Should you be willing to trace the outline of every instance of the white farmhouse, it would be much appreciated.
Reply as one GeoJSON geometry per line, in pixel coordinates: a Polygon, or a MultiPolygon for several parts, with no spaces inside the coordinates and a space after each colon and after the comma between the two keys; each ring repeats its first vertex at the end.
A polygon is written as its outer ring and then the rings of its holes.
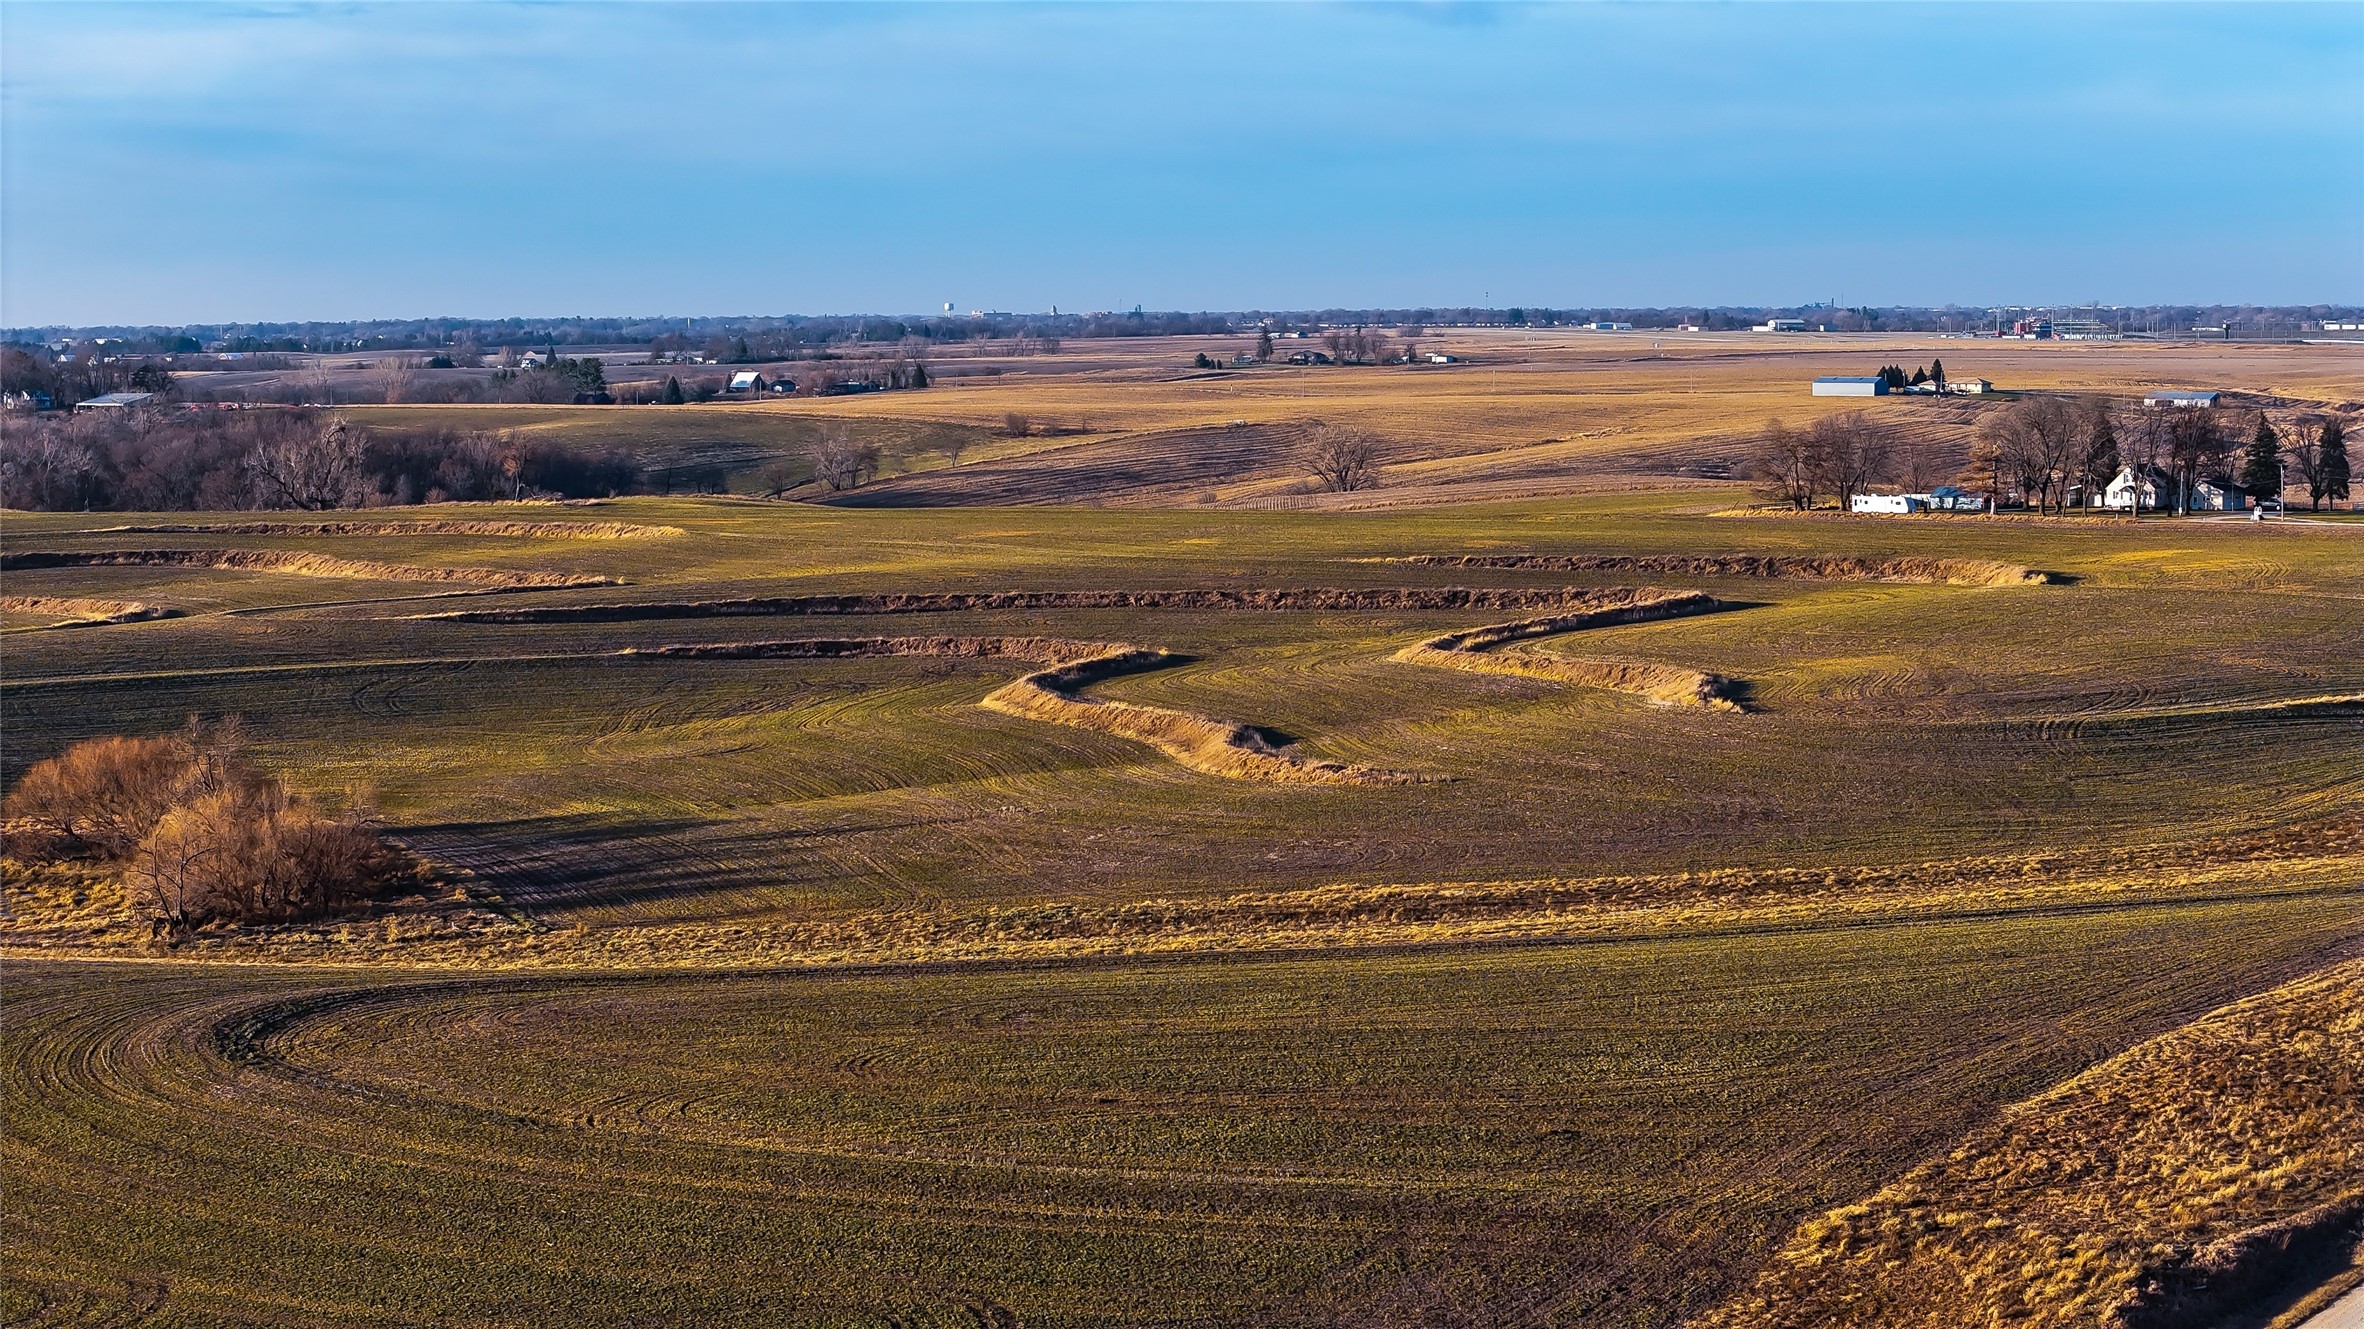
{"type": "Polygon", "coordinates": [[[2174,486],[2173,479],[2157,467],[2143,467],[2138,474],[2136,467],[2126,466],[2106,486],[2099,505],[2105,510],[2128,511],[2159,511],[2171,506],[2174,486]]]}
{"type": "Polygon", "coordinates": [[[2189,505],[2191,511],[2239,512],[2249,507],[2249,497],[2245,490],[2223,479],[2201,479],[2194,484],[2189,505]]]}

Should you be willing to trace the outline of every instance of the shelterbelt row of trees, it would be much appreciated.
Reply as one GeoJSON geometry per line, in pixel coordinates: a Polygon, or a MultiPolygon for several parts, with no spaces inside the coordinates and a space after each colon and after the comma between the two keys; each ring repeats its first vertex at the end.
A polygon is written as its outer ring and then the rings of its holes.
{"type": "Polygon", "coordinates": [[[1805,511],[1831,499],[1844,509],[1855,495],[1892,483],[1919,490],[1949,480],[1969,493],[2050,512],[2091,505],[2123,470],[2166,480],[2161,506],[2188,512],[2196,486],[2206,480],[2242,490],[2257,499],[2305,500],[2313,509],[2351,497],[2351,478],[2345,423],[2338,415],[2238,413],[2214,409],[2153,409],[2106,401],[2031,397],[1983,411],[1965,465],[1949,474],[1932,450],[1868,411],[1823,416],[1801,430],[1771,419],[1750,457],[1750,470],[1763,496],[1805,511]]]}
{"type": "Polygon", "coordinates": [[[370,899],[418,872],[417,866],[373,831],[366,797],[355,796],[336,814],[293,792],[249,761],[235,721],[206,725],[193,719],[183,733],[170,737],[105,737],[85,741],[30,767],[0,803],[7,855],[24,863],[78,861],[103,865],[120,879],[130,910],[168,936],[215,924],[288,922],[334,913],[370,899]]]}
{"type": "Polygon", "coordinates": [[[329,412],[302,410],[210,411],[172,410],[52,415],[16,420],[0,436],[0,506],[29,510],[180,510],[329,509],[527,497],[602,497],[634,491],[643,485],[642,467],[626,454],[498,433],[436,428],[363,428],[329,412]]]}

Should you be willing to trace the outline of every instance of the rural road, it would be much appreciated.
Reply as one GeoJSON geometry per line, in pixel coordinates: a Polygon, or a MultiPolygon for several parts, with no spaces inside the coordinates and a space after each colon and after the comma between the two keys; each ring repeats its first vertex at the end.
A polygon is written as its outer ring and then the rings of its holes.
{"type": "Polygon", "coordinates": [[[2304,1322],[2300,1329],[2364,1329],[2364,1285],[2359,1285],[2323,1311],[2304,1322]]]}

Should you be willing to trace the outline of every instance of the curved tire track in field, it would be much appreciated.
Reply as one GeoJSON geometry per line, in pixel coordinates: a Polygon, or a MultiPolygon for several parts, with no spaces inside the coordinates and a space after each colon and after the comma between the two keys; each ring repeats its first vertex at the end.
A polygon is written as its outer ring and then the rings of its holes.
{"type": "Polygon", "coordinates": [[[353,560],[298,551],[243,549],[149,549],[84,551],[25,551],[0,555],[0,571],[82,567],[143,566],[268,572],[294,575],[372,580],[456,583],[504,589],[548,589],[622,585],[619,579],[602,576],[475,567],[442,567],[353,560]]]}
{"type": "Polygon", "coordinates": [[[1484,626],[1429,638],[1399,650],[1393,658],[1403,662],[1450,669],[1541,678],[1639,695],[1660,704],[1697,706],[1734,713],[1743,712],[1743,685],[1723,675],[1658,662],[1545,655],[1523,651],[1495,651],[1495,647],[1549,635],[1716,612],[1733,606],[1702,593],[1686,592],[1639,598],[1625,604],[1484,626]]]}
{"type": "Polygon", "coordinates": [[[1096,701],[1078,695],[1084,688],[1107,679],[1182,662],[1186,658],[1158,648],[1044,637],[935,636],[797,640],[664,646],[629,649],[622,654],[737,659],[789,658],[814,659],[908,656],[967,658],[1009,657],[1045,666],[990,693],[980,704],[990,710],[1032,720],[1106,733],[1152,746],[1186,768],[1222,777],[1274,783],[1357,784],[1405,784],[1423,777],[1297,755],[1271,742],[1252,726],[1192,713],[1125,702],[1096,701]]]}

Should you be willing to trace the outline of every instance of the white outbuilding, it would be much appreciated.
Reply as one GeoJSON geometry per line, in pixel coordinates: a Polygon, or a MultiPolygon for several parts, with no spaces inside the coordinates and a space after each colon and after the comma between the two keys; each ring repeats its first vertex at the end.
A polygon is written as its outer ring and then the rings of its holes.
{"type": "Polygon", "coordinates": [[[1860,377],[1831,376],[1815,378],[1812,385],[1812,396],[1865,397],[1887,395],[1889,381],[1883,376],[1866,376],[1860,377]]]}

